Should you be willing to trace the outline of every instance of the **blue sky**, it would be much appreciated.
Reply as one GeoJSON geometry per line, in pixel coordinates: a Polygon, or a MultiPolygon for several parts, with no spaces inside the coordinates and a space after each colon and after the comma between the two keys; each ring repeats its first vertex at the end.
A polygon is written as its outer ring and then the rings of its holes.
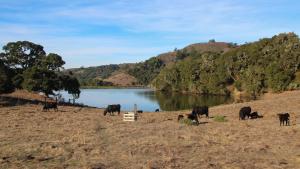
{"type": "Polygon", "coordinates": [[[254,41],[264,37],[270,37],[281,32],[291,32],[300,33],[300,1],[296,0],[192,0],[71,0],[1,0],[0,11],[0,45],[2,46],[8,42],[22,40],[28,40],[43,45],[46,51],[60,54],[67,63],[65,67],[95,66],[114,63],[124,63],[139,62],[163,52],[171,51],[175,48],[181,48],[192,43],[205,42],[211,39],[222,41],[241,43],[254,41]]]}

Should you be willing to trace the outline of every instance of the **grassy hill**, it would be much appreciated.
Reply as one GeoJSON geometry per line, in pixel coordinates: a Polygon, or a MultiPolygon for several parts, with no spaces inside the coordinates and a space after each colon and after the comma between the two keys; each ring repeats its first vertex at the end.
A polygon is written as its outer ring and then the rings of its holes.
{"type": "Polygon", "coordinates": [[[115,73],[115,74],[111,76],[106,79],[104,79],[104,81],[109,82],[116,86],[134,86],[138,85],[137,79],[134,77],[126,73],[122,72],[119,72],[115,73]]]}

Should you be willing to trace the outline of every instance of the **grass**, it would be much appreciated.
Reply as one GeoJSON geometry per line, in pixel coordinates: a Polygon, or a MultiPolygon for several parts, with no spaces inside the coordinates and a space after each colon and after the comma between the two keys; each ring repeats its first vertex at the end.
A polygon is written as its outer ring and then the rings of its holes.
{"type": "Polygon", "coordinates": [[[224,117],[226,116],[224,116],[218,115],[214,116],[214,119],[213,117],[214,121],[219,122],[227,122],[228,120],[224,117]]]}
{"type": "Polygon", "coordinates": [[[293,91],[280,94],[271,94],[261,100],[244,103],[225,105],[210,108],[210,115],[216,118],[201,118],[198,126],[188,126],[191,121],[184,121],[177,123],[178,115],[190,113],[190,110],[169,112],[143,113],[135,123],[123,122],[123,116],[103,116],[103,109],[85,108],[80,109],[70,106],[59,106],[59,111],[41,112],[42,105],[34,105],[28,104],[17,106],[0,108],[0,168],[105,168],[109,169],[122,168],[138,168],[142,169],[157,168],[170,168],[175,169],[190,168],[280,168],[299,169],[300,163],[300,133],[299,113],[300,107],[300,91],[293,91]],[[249,106],[262,114],[265,118],[242,121],[238,120],[238,111],[245,106],[249,106]],[[279,121],[276,113],[285,111],[294,112],[297,117],[297,125],[285,127],[279,126],[279,121]],[[229,121],[222,124],[214,120],[221,118],[229,121]]]}
{"type": "Polygon", "coordinates": [[[188,126],[194,125],[198,125],[196,123],[189,119],[182,119],[179,121],[181,124],[190,125],[188,126]]]}

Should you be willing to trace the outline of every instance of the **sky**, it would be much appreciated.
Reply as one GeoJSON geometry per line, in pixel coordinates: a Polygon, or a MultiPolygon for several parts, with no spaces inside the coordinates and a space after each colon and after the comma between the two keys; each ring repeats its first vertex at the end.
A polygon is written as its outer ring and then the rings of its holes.
{"type": "Polygon", "coordinates": [[[140,62],[164,52],[172,51],[176,48],[182,48],[189,44],[209,41],[211,38],[217,41],[232,42],[241,44],[258,40],[265,37],[271,37],[279,33],[290,32],[300,33],[300,0],[295,0],[0,0],[0,47],[10,42],[22,40],[27,40],[42,45],[47,53],[56,53],[62,56],[66,63],[65,68],[96,66],[108,64],[129,63],[140,62]]]}

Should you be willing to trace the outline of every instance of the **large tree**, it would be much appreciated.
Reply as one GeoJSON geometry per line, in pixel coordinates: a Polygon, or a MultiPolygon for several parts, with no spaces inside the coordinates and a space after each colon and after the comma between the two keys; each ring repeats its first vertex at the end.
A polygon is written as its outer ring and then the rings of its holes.
{"type": "Polygon", "coordinates": [[[26,41],[19,41],[17,42],[11,42],[3,47],[3,53],[0,53],[0,59],[2,66],[7,69],[1,68],[0,72],[5,72],[1,74],[2,79],[9,79],[6,76],[8,68],[12,71],[12,75],[10,79],[5,81],[13,83],[16,88],[25,89],[31,91],[43,92],[47,96],[54,94],[54,91],[63,90],[67,90],[71,94],[75,94],[78,98],[80,93],[79,84],[76,78],[75,78],[70,75],[65,75],[64,78],[60,78],[60,71],[62,70],[65,63],[62,58],[62,57],[57,54],[51,53],[47,55],[44,50],[43,46],[26,41]]]}

